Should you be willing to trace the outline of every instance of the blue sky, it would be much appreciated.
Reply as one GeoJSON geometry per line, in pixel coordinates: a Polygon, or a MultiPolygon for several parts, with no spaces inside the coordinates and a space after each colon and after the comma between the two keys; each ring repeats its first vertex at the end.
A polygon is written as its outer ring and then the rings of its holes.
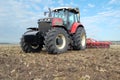
{"type": "Polygon", "coordinates": [[[62,6],[71,7],[79,7],[81,14],[81,22],[85,27],[87,33],[87,37],[93,38],[99,40],[120,40],[120,0],[0,0],[0,42],[5,42],[16,43],[20,42],[21,35],[26,31],[26,28],[31,27],[37,27],[37,20],[40,18],[44,17],[43,14],[43,12],[48,10],[48,7],[52,8],[57,7],[64,7],[62,6]]]}

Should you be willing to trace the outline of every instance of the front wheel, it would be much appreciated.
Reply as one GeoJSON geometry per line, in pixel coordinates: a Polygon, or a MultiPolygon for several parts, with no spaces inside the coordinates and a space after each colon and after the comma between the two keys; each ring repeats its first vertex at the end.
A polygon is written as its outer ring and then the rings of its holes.
{"type": "Polygon", "coordinates": [[[22,50],[26,53],[31,53],[31,52],[35,53],[36,52],[40,52],[42,48],[42,45],[38,44],[37,42],[33,42],[31,43],[25,42],[25,40],[23,36],[21,39],[21,42],[20,42],[22,50]]]}
{"type": "Polygon", "coordinates": [[[50,53],[62,53],[67,51],[68,47],[68,43],[69,43],[68,39],[68,35],[66,31],[64,29],[60,28],[56,28],[49,30],[45,37],[45,42],[44,40],[45,47],[49,54],[50,53]]]}

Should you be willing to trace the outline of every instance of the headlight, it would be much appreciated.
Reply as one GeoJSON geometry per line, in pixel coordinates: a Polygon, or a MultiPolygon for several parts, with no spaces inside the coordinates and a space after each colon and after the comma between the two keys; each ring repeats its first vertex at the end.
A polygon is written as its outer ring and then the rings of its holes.
{"type": "Polygon", "coordinates": [[[44,21],[47,21],[47,19],[44,19],[44,21]]]}
{"type": "Polygon", "coordinates": [[[50,19],[47,20],[50,21],[50,19]]]}
{"type": "Polygon", "coordinates": [[[43,21],[50,22],[50,19],[43,19],[45,20],[43,21]]]}

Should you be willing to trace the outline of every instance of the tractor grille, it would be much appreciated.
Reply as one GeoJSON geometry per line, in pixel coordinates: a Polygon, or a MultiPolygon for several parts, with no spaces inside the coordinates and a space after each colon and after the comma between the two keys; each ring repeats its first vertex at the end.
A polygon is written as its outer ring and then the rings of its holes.
{"type": "Polygon", "coordinates": [[[50,23],[51,24],[50,22],[40,22],[38,23],[39,25],[39,31],[42,32],[47,32],[51,27],[50,23]]]}

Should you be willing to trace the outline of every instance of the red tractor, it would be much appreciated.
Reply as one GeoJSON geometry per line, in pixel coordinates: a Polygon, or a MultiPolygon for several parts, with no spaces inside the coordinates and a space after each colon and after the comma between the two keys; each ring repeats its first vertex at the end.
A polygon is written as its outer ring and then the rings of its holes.
{"type": "Polygon", "coordinates": [[[65,52],[69,49],[72,48],[74,50],[82,50],[86,48],[86,33],[84,27],[80,22],[80,13],[78,8],[64,7],[60,7],[62,8],[49,9],[49,11],[44,14],[48,13],[48,17],[47,18],[39,19],[38,22],[38,28],[28,28],[28,31],[24,33],[21,39],[21,47],[24,52],[28,53],[33,52],[37,52],[41,51],[44,46],[48,52],[49,53],[61,53],[65,52]]]}
{"type": "Polygon", "coordinates": [[[111,43],[112,42],[107,42],[99,41],[89,38],[87,38],[87,48],[109,48],[111,43]]]}

